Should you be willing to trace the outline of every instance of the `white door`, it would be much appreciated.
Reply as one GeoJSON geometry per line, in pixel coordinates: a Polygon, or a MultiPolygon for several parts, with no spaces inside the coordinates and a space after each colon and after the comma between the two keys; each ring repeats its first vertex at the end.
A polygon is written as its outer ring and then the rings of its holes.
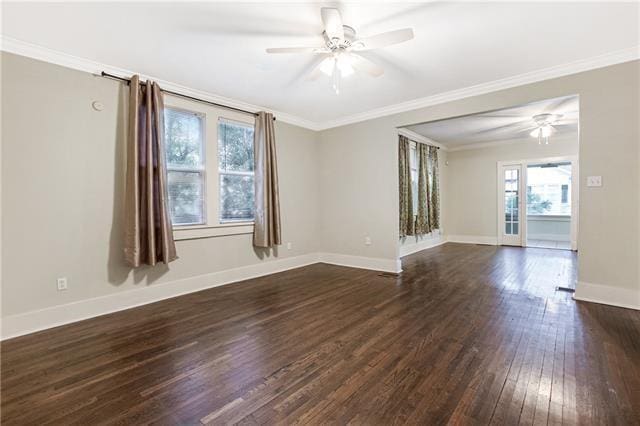
{"type": "Polygon", "coordinates": [[[522,198],[524,184],[523,177],[523,168],[522,164],[514,164],[510,165],[503,165],[499,177],[499,219],[498,223],[499,243],[503,245],[522,246],[523,240],[522,234],[523,234],[522,218],[523,196],[522,198]]]}

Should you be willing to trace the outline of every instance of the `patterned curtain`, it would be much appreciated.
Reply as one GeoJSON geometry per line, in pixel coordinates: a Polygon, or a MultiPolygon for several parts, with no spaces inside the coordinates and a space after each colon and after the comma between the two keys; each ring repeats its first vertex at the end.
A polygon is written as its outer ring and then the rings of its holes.
{"type": "Polygon", "coordinates": [[[418,171],[418,201],[417,214],[415,224],[415,233],[419,235],[430,233],[430,223],[429,218],[430,214],[429,210],[430,202],[429,174],[430,146],[421,143],[417,143],[418,171]]]}
{"type": "Polygon", "coordinates": [[[438,147],[429,146],[430,171],[429,188],[430,186],[429,197],[429,232],[436,229],[440,229],[440,208],[439,183],[438,147]]]}
{"type": "Polygon", "coordinates": [[[410,157],[411,153],[410,142],[407,137],[400,135],[398,148],[399,174],[399,227],[400,237],[404,237],[410,235],[414,235],[414,221],[413,206],[411,184],[411,174],[410,157]]]}

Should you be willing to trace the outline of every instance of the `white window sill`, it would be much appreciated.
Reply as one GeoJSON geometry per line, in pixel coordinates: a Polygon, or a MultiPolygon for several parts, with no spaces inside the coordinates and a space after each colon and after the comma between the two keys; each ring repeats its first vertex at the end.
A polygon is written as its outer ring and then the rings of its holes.
{"type": "Polygon", "coordinates": [[[175,227],[173,229],[174,240],[176,241],[227,236],[245,234],[252,234],[254,229],[254,222],[234,222],[230,223],[225,223],[211,226],[205,225],[199,225],[175,227]]]}

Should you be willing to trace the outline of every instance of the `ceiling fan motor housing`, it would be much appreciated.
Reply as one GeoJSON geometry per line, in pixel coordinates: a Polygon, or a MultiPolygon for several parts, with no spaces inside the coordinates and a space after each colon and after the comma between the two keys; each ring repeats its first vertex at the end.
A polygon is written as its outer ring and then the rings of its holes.
{"type": "Polygon", "coordinates": [[[342,50],[352,47],[353,43],[356,39],[356,32],[354,28],[346,25],[343,25],[344,38],[340,39],[336,38],[330,39],[324,30],[322,34],[325,41],[326,45],[331,51],[342,50]]]}

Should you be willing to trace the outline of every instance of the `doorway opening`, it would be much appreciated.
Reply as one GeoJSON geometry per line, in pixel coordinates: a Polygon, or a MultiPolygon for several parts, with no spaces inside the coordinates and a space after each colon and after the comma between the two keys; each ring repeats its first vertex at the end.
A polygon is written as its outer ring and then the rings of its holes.
{"type": "Polygon", "coordinates": [[[551,158],[498,163],[498,183],[499,197],[498,216],[499,244],[505,245],[572,250],[577,250],[577,216],[578,196],[577,179],[578,165],[576,157],[551,158]]]}
{"type": "Polygon", "coordinates": [[[550,248],[571,250],[571,223],[572,219],[571,208],[572,166],[570,162],[561,162],[531,165],[527,167],[526,205],[527,237],[526,246],[533,247],[550,248]]]}

